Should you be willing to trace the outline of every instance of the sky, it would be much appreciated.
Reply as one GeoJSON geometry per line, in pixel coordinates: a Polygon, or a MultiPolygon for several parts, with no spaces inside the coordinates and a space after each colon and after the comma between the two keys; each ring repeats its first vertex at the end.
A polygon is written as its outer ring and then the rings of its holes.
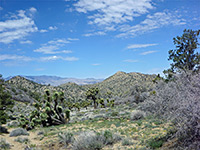
{"type": "Polygon", "coordinates": [[[200,0],[0,0],[0,73],[5,77],[19,75],[53,75],[63,77],[88,78],[106,78],[118,71],[131,72],[138,72],[148,74],[157,74],[170,67],[170,62],[168,60],[168,51],[175,48],[173,42],[173,38],[182,35],[184,29],[191,29],[195,30],[200,29],[200,0]]]}

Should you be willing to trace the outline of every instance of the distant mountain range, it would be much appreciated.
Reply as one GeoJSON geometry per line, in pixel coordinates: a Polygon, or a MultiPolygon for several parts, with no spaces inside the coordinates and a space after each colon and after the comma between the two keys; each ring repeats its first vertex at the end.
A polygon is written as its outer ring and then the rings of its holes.
{"type": "MultiPolygon", "coordinates": [[[[72,78],[64,78],[56,76],[49,76],[44,75],[40,76],[21,76],[27,79],[35,82],[40,84],[47,85],[58,86],[62,84],[69,83],[67,82],[75,83],[79,85],[93,84],[98,83],[103,81],[105,79],[100,79],[88,78],[84,79],[72,78]]],[[[12,78],[14,77],[9,77],[5,79],[6,81],[11,79],[12,78]]]]}

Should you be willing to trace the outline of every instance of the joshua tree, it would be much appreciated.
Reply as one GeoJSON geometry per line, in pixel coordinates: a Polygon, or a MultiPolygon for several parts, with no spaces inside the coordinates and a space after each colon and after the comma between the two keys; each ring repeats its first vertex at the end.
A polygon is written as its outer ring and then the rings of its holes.
{"type": "Polygon", "coordinates": [[[99,103],[101,104],[101,108],[105,108],[104,99],[102,98],[100,98],[99,103]]]}
{"type": "Polygon", "coordinates": [[[86,98],[93,101],[94,103],[94,109],[98,108],[97,107],[97,96],[99,92],[99,89],[97,88],[92,88],[87,91],[86,92],[86,98]]]}
{"type": "Polygon", "coordinates": [[[33,105],[35,108],[35,110],[31,112],[30,116],[27,118],[26,118],[23,116],[20,117],[20,122],[22,126],[23,127],[27,127],[25,128],[31,129],[38,125],[47,126],[55,125],[64,124],[68,122],[70,118],[70,112],[67,108],[64,112],[64,107],[62,107],[62,104],[64,100],[64,93],[62,92],[55,92],[52,97],[49,90],[46,90],[45,93],[45,99],[41,101],[39,101],[33,104],[33,105]]]}

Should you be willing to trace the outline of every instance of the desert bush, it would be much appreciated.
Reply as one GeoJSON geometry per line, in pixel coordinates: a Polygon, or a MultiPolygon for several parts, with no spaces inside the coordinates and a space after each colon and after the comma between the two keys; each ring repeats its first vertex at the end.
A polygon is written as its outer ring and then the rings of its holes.
{"type": "Polygon", "coordinates": [[[131,140],[130,138],[124,138],[122,141],[122,145],[125,146],[133,145],[134,144],[131,140]]]}
{"type": "Polygon", "coordinates": [[[100,132],[100,136],[103,137],[100,139],[103,139],[103,143],[106,145],[110,145],[115,143],[121,140],[121,137],[117,134],[112,133],[112,131],[108,130],[103,131],[101,134],[100,132]]]}
{"type": "Polygon", "coordinates": [[[12,130],[10,134],[10,137],[24,135],[29,135],[29,133],[26,133],[28,132],[24,129],[22,128],[18,128],[13,130],[12,130]]]}
{"type": "Polygon", "coordinates": [[[73,150],[99,150],[103,148],[104,144],[103,145],[103,140],[100,138],[102,138],[101,136],[96,134],[96,133],[92,131],[87,131],[89,132],[84,132],[79,135],[78,136],[75,140],[72,147],[73,150]]]}
{"type": "Polygon", "coordinates": [[[117,134],[112,133],[112,131],[108,130],[106,130],[100,133],[98,133],[91,131],[87,131],[80,134],[75,140],[72,147],[73,150],[97,150],[101,149],[106,145],[110,145],[115,143],[121,140],[121,136],[120,136],[117,134]]]}
{"type": "Polygon", "coordinates": [[[29,139],[27,137],[23,138],[24,137],[19,137],[14,140],[15,141],[21,143],[25,143],[29,142],[29,139]]]}
{"type": "Polygon", "coordinates": [[[10,144],[8,142],[7,143],[5,139],[1,138],[0,141],[0,149],[10,149],[10,144]]]}
{"type": "Polygon", "coordinates": [[[145,112],[144,111],[136,110],[135,110],[131,113],[130,118],[132,120],[137,120],[141,119],[145,117],[145,112]]]}
{"type": "Polygon", "coordinates": [[[175,80],[167,83],[160,81],[157,85],[155,90],[157,95],[151,95],[147,101],[140,105],[140,109],[145,111],[145,110],[150,112],[157,116],[157,117],[171,121],[173,121],[177,128],[177,132],[174,136],[178,137],[179,141],[184,149],[200,149],[200,121],[200,73],[196,74],[189,71],[177,74],[172,78],[175,80]]]}
{"type": "Polygon", "coordinates": [[[67,147],[69,143],[73,142],[74,140],[73,134],[69,132],[62,132],[58,133],[59,142],[64,144],[65,146],[66,147],[67,147]]]}

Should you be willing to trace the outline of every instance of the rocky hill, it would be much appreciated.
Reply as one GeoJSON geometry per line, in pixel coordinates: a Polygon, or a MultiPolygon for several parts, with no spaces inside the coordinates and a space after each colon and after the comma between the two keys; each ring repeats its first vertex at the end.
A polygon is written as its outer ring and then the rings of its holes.
{"type": "Polygon", "coordinates": [[[6,82],[13,96],[14,95],[19,95],[19,93],[23,93],[24,97],[23,101],[30,101],[28,100],[27,100],[26,96],[30,97],[33,99],[38,99],[42,97],[44,93],[45,89],[49,89],[51,91],[62,91],[65,93],[66,99],[71,99],[69,100],[77,101],[85,99],[85,93],[89,88],[94,87],[98,87],[100,90],[100,96],[104,98],[106,98],[108,92],[112,93],[112,96],[123,97],[134,95],[134,92],[139,89],[141,91],[146,91],[150,90],[153,86],[153,82],[152,81],[155,77],[155,75],[150,75],[138,73],[133,73],[135,72],[130,73],[120,72],[120,71],[115,74],[111,76],[103,81],[99,83],[83,85],[79,85],[75,83],[67,82],[69,83],[61,84],[60,86],[42,85],[27,79],[21,76],[17,76],[12,78],[6,82]],[[17,92],[20,90],[22,92],[17,92]]]}
{"type": "Polygon", "coordinates": [[[103,81],[103,82],[95,84],[95,86],[99,87],[102,92],[104,93],[108,92],[112,92],[115,96],[124,97],[128,96],[133,95],[136,89],[136,88],[140,88],[137,90],[143,90],[147,91],[151,89],[154,85],[152,81],[156,76],[157,75],[151,75],[139,73],[131,72],[132,73],[127,73],[119,71],[119,72],[116,73],[103,81]]]}

